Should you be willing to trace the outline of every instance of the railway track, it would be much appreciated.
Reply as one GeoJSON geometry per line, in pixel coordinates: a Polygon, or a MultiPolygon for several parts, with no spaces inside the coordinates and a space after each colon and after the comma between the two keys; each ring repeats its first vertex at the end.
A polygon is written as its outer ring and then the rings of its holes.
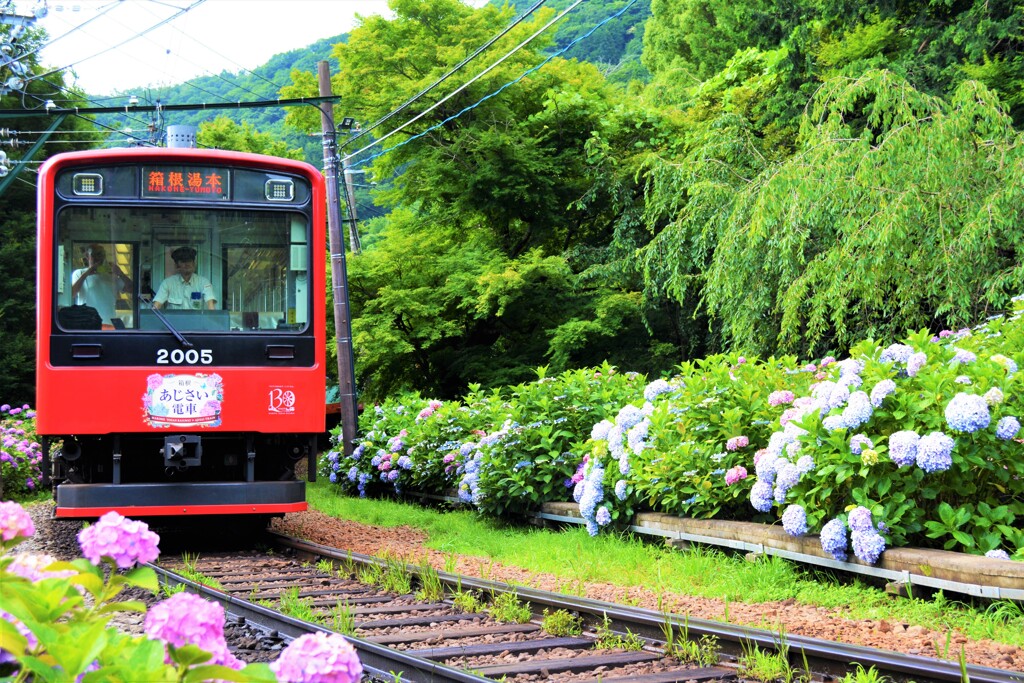
{"type": "Polygon", "coordinates": [[[814,639],[723,623],[694,619],[451,574],[390,559],[365,557],[272,533],[275,547],[271,552],[215,553],[163,562],[156,570],[170,583],[186,583],[209,599],[219,600],[236,623],[258,624],[273,638],[291,638],[314,630],[340,631],[350,635],[367,672],[384,680],[454,682],[501,680],[511,683],[546,681],[625,683],[668,683],[674,681],[746,681],[750,680],[835,681],[862,666],[896,682],[939,683],[969,680],[975,683],[1024,683],[1024,674],[814,639]]]}

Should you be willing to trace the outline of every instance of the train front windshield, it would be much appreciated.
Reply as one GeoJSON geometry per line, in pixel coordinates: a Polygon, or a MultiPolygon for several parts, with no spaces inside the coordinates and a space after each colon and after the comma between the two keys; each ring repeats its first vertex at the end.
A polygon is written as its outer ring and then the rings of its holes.
{"type": "Polygon", "coordinates": [[[307,218],[302,214],[277,210],[176,207],[103,206],[67,206],[56,216],[56,260],[57,326],[72,331],[96,326],[103,330],[161,330],[169,323],[179,331],[216,331],[242,334],[255,331],[295,332],[304,328],[309,321],[307,273],[307,218]]]}

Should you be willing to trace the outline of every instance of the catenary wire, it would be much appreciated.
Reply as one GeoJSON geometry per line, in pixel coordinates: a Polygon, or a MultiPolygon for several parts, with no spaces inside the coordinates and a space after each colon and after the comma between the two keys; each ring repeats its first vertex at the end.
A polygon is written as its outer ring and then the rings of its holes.
{"type": "MultiPolygon", "coordinates": [[[[187,7],[183,8],[176,13],[118,43],[77,61],[76,63],[81,63],[110,52],[172,21],[204,3],[207,0],[195,0],[187,7]]],[[[65,70],[75,65],[73,63],[27,79],[26,81],[36,80],[65,70]]]]}
{"type": "Polygon", "coordinates": [[[342,149],[364,136],[394,116],[403,111],[420,98],[457,72],[464,66],[479,55],[523,21],[547,0],[539,0],[504,29],[478,48],[443,75],[395,109],[382,117],[368,127],[363,129],[357,134],[349,138],[340,145],[342,149]]]}
{"type": "MultiPolygon", "coordinates": [[[[563,54],[584,39],[588,37],[608,22],[620,16],[639,0],[630,0],[630,2],[617,12],[607,17],[585,33],[579,36],[564,47],[548,57],[541,63],[525,71],[521,75],[481,98],[480,100],[419,133],[401,142],[364,159],[359,162],[362,168],[375,159],[402,146],[422,137],[473,109],[485,101],[497,95],[512,85],[519,82],[528,75],[538,70],[555,58],[563,54]]],[[[345,157],[344,160],[348,160],[357,154],[370,148],[385,138],[382,138],[354,153],[345,157]]]]}
{"type": "MultiPolygon", "coordinates": [[[[495,68],[524,47],[579,5],[586,0],[576,0],[573,4],[496,61],[451,93],[390,132],[353,153],[346,155],[342,160],[348,160],[365,151],[381,143],[429,113],[445,102],[464,90],[495,68]]],[[[564,49],[558,53],[563,53],[564,49]]]]}

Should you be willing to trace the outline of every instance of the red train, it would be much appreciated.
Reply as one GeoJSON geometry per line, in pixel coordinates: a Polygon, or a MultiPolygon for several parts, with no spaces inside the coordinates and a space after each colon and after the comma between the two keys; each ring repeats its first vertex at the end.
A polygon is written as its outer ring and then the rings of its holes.
{"type": "Polygon", "coordinates": [[[180,148],[133,148],[68,153],[53,157],[40,169],[38,187],[37,429],[47,455],[51,444],[61,443],[59,453],[43,462],[44,476],[53,478],[57,517],[92,518],[112,510],[134,517],[198,515],[275,515],[306,509],[304,482],[296,476],[296,465],[305,459],[309,476],[314,478],[316,443],[325,425],[325,187],[321,173],[306,163],[252,154],[180,148]]]}

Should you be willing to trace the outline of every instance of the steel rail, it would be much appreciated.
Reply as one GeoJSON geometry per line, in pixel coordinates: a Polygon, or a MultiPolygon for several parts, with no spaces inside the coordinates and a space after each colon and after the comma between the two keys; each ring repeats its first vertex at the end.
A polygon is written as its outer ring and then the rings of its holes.
{"type": "MultiPolygon", "coordinates": [[[[352,636],[345,635],[346,639],[351,643],[358,653],[360,661],[367,672],[385,679],[394,678],[400,673],[401,680],[413,683],[493,683],[492,680],[462,670],[456,669],[352,636]]],[[[333,633],[330,629],[286,615],[271,609],[227,594],[190,580],[163,567],[153,564],[148,564],[157,574],[162,583],[173,586],[184,585],[189,591],[222,605],[226,612],[292,639],[308,633],[320,632],[333,633]]]]}
{"type": "MultiPolygon", "coordinates": [[[[799,666],[805,657],[815,672],[838,676],[846,675],[853,664],[872,665],[884,675],[900,680],[912,680],[918,683],[960,683],[966,674],[972,683],[1024,683],[1024,673],[968,664],[962,670],[959,662],[937,659],[777,632],[764,629],[694,618],[584,598],[578,598],[536,589],[438,571],[438,577],[446,585],[485,592],[502,592],[514,590],[520,599],[530,603],[535,614],[545,608],[581,613],[591,625],[608,619],[612,628],[624,632],[628,630],[640,636],[663,641],[666,626],[670,625],[680,633],[685,631],[691,638],[706,635],[718,638],[721,646],[732,654],[741,654],[752,646],[774,650],[787,649],[792,663],[799,666]]],[[[361,554],[343,551],[270,531],[269,535],[275,542],[300,552],[344,562],[384,565],[386,561],[361,554]]],[[[416,565],[407,565],[407,570],[414,574],[418,572],[416,565]]]]}

